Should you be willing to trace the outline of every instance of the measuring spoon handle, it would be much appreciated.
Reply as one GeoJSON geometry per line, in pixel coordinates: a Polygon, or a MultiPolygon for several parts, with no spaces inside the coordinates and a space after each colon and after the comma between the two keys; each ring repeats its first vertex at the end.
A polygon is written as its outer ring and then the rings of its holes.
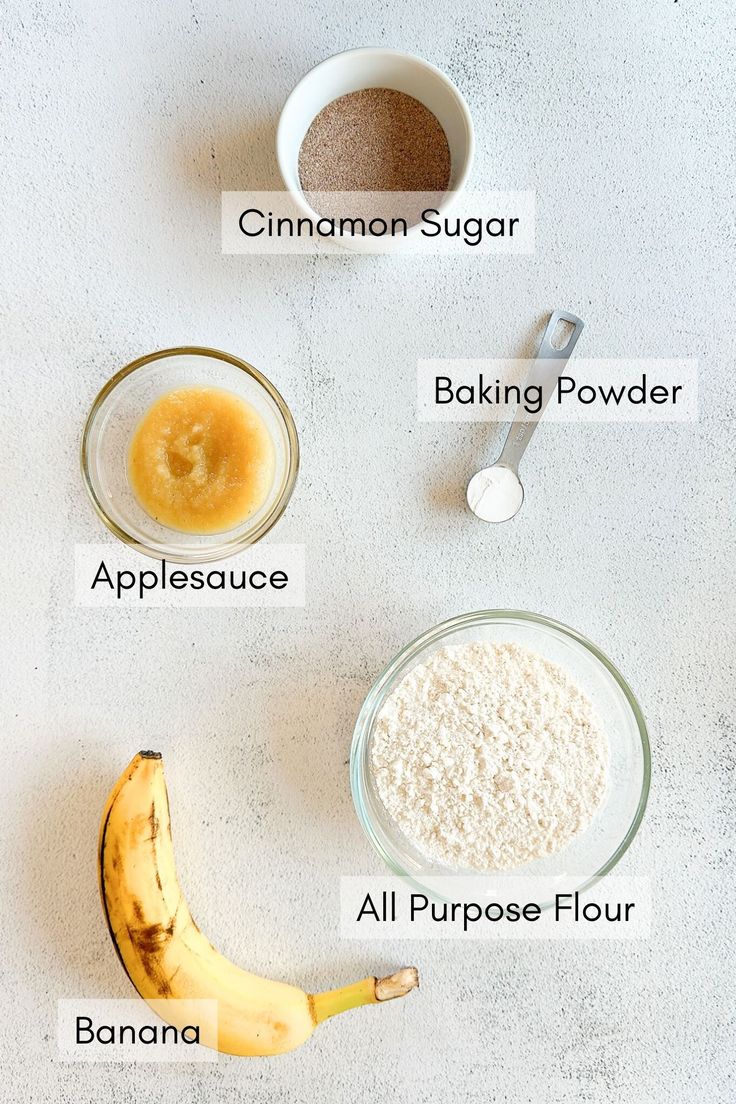
{"type": "Polygon", "coordinates": [[[562,310],[554,310],[545,329],[539,349],[524,385],[541,388],[541,405],[538,413],[531,417],[524,409],[523,402],[519,404],[515,418],[510,427],[501,454],[496,462],[517,471],[519,463],[551,397],[558,381],[584,327],[583,321],[572,313],[562,310]],[[565,345],[558,349],[552,345],[551,340],[559,322],[566,322],[574,327],[565,345]]]}

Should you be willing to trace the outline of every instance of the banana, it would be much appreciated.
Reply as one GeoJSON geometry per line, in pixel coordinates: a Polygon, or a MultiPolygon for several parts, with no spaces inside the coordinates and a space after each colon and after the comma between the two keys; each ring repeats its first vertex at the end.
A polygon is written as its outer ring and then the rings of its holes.
{"type": "Polygon", "coordinates": [[[102,815],[99,844],[99,877],[102,902],[110,934],[125,971],[140,995],[167,1021],[180,1029],[193,1021],[182,1010],[193,1000],[217,1001],[217,1035],[207,1043],[226,1053],[243,1056],[278,1055],[302,1045],[318,1024],[336,1014],[361,1005],[378,1003],[403,995],[418,986],[417,970],[407,967],[384,979],[368,978],[340,989],[311,995],[294,986],[256,976],[237,967],[220,954],[200,932],[191,915],[177,879],[171,833],[169,807],[161,754],[145,750],[136,755],[113,788],[102,815]]]}

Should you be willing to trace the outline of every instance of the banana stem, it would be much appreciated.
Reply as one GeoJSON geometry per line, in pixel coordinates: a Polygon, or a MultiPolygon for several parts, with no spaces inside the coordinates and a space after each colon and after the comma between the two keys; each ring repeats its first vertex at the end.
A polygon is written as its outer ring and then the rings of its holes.
{"type": "Polygon", "coordinates": [[[393,975],[380,979],[369,977],[346,987],[312,995],[311,1002],[315,1023],[320,1024],[330,1017],[360,1006],[382,1002],[403,996],[419,985],[418,973],[416,968],[403,968],[393,975]]]}

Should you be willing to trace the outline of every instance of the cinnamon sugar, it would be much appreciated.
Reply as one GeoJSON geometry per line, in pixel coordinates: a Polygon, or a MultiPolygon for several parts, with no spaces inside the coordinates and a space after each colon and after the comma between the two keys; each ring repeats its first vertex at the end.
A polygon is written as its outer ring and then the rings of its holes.
{"type": "Polygon", "coordinates": [[[451,163],[448,142],[442,126],[432,112],[418,100],[402,92],[387,88],[368,88],[341,96],[326,106],[314,119],[302,143],[298,162],[300,182],[304,192],[416,192],[439,193],[446,191],[450,178],[451,163]]]}

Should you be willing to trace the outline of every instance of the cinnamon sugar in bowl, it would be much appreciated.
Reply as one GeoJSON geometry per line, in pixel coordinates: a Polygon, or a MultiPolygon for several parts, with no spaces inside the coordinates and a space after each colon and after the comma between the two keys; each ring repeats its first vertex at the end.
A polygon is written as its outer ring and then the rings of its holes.
{"type": "MultiPolygon", "coordinates": [[[[406,215],[407,206],[414,213],[429,204],[443,216],[467,180],[473,160],[475,134],[466,101],[451,80],[435,66],[411,54],[385,48],[363,48],[337,54],[315,67],[299,82],[286,101],[279,120],[276,144],[280,173],[296,207],[308,219],[354,212],[367,197],[384,213],[406,215]],[[405,210],[391,210],[398,200],[405,210]]],[[[355,250],[365,250],[365,240],[357,233],[340,238],[342,243],[355,250]]],[[[420,227],[410,218],[407,238],[419,232],[420,227]]]]}

